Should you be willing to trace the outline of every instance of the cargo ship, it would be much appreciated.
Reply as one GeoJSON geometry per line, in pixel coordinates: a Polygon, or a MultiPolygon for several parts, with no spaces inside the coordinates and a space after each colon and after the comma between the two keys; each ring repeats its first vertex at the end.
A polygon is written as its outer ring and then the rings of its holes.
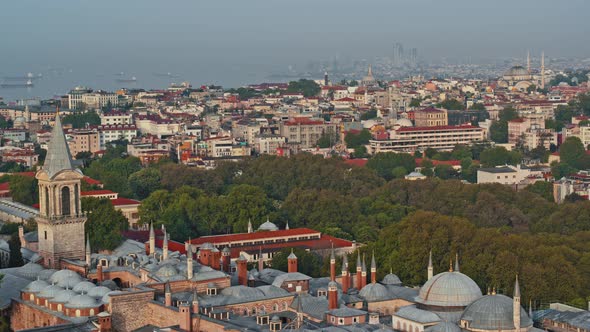
{"type": "Polygon", "coordinates": [[[136,77],[132,77],[129,79],[117,79],[116,81],[120,83],[133,83],[137,81],[136,77]]]}

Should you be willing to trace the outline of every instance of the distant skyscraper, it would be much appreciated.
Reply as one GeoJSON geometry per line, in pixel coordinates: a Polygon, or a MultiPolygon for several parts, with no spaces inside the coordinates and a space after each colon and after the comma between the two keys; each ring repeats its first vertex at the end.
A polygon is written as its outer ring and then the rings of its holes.
{"type": "Polygon", "coordinates": [[[393,65],[396,66],[400,66],[404,63],[405,59],[404,58],[404,54],[403,45],[400,43],[395,43],[393,46],[393,65]]]}

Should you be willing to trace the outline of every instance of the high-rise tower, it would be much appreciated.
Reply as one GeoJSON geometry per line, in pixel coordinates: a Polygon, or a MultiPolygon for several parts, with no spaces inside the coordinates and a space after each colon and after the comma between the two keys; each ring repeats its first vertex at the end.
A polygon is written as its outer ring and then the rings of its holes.
{"type": "Polygon", "coordinates": [[[39,253],[43,258],[43,265],[48,268],[60,268],[60,262],[61,258],[80,260],[85,260],[85,235],[84,226],[86,219],[82,212],[80,196],[82,173],[73,166],[71,155],[65,137],[58,112],[56,112],[55,124],[44,165],[36,175],[39,185],[39,198],[40,210],[39,215],[36,219],[38,225],[39,253]]]}

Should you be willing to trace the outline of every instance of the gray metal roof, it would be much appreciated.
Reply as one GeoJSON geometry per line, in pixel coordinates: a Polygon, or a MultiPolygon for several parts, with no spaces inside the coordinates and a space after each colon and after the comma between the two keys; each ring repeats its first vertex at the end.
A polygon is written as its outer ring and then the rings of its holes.
{"type": "Polygon", "coordinates": [[[482,168],[478,169],[478,171],[490,173],[513,173],[517,172],[515,170],[505,166],[503,167],[484,168],[482,168]]]}
{"type": "Polygon", "coordinates": [[[365,311],[359,310],[354,308],[342,307],[343,308],[334,309],[329,311],[328,313],[333,316],[338,317],[349,317],[366,315],[368,313],[365,311]]]}
{"type": "Polygon", "coordinates": [[[0,311],[10,306],[11,299],[20,297],[20,290],[27,286],[31,281],[28,279],[19,277],[11,274],[5,273],[0,269],[0,274],[4,274],[3,280],[0,284],[0,311]]]}
{"type": "Polygon", "coordinates": [[[55,125],[52,131],[52,136],[49,145],[43,169],[48,175],[51,178],[61,171],[64,170],[75,170],[72,159],[63,130],[60,117],[57,114],[55,120],[55,125]]]}
{"type": "MultiPolygon", "coordinates": [[[[513,310],[513,299],[503,295],[498,294],[496,295],[487,295],[474,302],[466,308],[461,318],[462,320],[470,321],[470,328],[485,330],[501,330],[514,329],[513,310]]],[[[534,324],[522,307],[520,309],[520,328],[530,327],[534,324]]]]}
{"type": "Polygon", "coordinates": [[[4,199],[0,199],[0,210],[10,215],[16,216],[20,218],[27,219],[33,218],[39,215],[39,210],[29,206],[16,202],[4,199]]]}
{"type": "Polygon", "coordinates": [[[469,277],[459,272],[443,272],[429,279],[421,288],[418,296],[415,300],[419,303],[436,306],[449,307],[458,307],[467,306],[482,296],[479,286],[469,277]]]}
{"type": "Polygon", "coordinates": [[[297,272],[290,272],[292,273],[287,273],[277,276],[273,282],[272,285],[277,287],[281,287],[284,282],[288,281],[292,281],[309,280],[312,278],[304,274],[297,272]]]}
{"type": "Polygon", "coordinates": [[[438,322],[442,321],[440,317],[434,313],[425,310],[419,309],[412,305],[410,306],[406,306],[402,307],[395,313],[392,315],[402,318],[413,321],[418,323],[425,324],[438,322]]]}

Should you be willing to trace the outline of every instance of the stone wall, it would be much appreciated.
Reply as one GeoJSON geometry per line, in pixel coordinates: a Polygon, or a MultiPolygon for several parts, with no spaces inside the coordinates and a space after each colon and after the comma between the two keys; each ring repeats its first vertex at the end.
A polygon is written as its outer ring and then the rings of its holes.
{"type": "Polygon", "coordinates": [[[69,322],[46,311],[40,309],[34,306],[17,299],[12,299],[11,326],[12,330],[31,329],[31,328],[64,324],[69,322]]]}

